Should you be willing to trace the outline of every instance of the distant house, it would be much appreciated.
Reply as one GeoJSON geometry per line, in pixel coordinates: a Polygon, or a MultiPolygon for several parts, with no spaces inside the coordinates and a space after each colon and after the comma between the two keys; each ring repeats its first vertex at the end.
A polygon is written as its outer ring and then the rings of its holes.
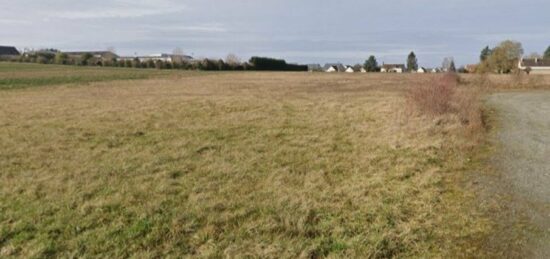
{"type": "Polygon", "coordinates": [[[3,57],[10,57],[19,56],[20,54],[18,50],[14,47],[10,46],[0,46],[0,56],[3,57]]]}
{"type": "Polygon", "coordinates": [[[383,64],[381,68],[381,72],[384,73],[403,73],[406,69],[404,64],[383,64]]]}
{"type": "Polygon", "coordinates": [[[423,67],[421,67],[415,72],[423,74],[424,73],[430,73],[428,69],[423,67]]]}
{"type": "Polygon", "coordinates": [[[323,69],[320,64],[310,64],[306,65],[308,66],[308,71],[311,72],[318,72],[323,71],[323,69]]]}
{"type": "Polygon", "coordinates": [[[62,52],[65,54],[70,58],[72,59],[76,59],[80,58],[84,55],[88,54],[92,55],[93,58],[100,60],[109,60],[118,59],[119,57],[118,55],[110,51],[79,51],[77,52],[62,52]]]}
{"type": "Polygon", "coordinates": [[[341,63],[338,63],[334,64],[327,64],[323,67],[323,71],[328,72],[344,72],[346,71],[346,67],[344,67],[341,63]]]}
{"type": "Polygon", "coordinates": [[[356,65],[354,66],[346,66],[345,72],[348,73],[366,73],[366,70],[360,65],[356,65]]]}
{"type": "Polygon", "coordinates": [[[464,69],[467,73],[475,73],[477,71],[478,65],[476,64],[469,64],[465,66],[464,69]]]}
{"type": "Polygon", "coordinates": [[[365,68],[364,69],[363,65],[357,64],[353,66],[353,70],[358,73],[365,73],[367,72],[365,68]]]}
{"type": "Polygon", "coordinates": [[[329,68],[324,71],[330,73],[337,72],[338,72],[338,68],[335,66],[329,66],[331,67],[327,67],[329,68]]]}
{"type": "Polygon", "coordinates": [[[532,59],[521,59],[518,66],[519,69],[526,72],[530,74],[550,74],[550,59],[548,58],[534,58],[532,59]]]}
{"type": "Polygon", "coordinates": [[[431,71],[429,72],[434,73],[440,73],[443,71],[439,68],[434,68],[429,70],[431,71]]]}

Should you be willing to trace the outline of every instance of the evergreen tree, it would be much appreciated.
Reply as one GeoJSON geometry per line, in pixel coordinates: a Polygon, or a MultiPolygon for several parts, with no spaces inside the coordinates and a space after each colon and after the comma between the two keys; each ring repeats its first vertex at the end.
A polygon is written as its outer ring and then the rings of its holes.
{"type": "Polygon", "coordinates": [[[457,70],[456,71],[456,66],[454,60],[452,60],[449,67],[449,72],[456,72],[457,70]]]}
{"type": "Polygon", "coordinates": [[[454,59],[453,57],[445,57],[442,63],[442,70],[445,72],[454,72],[453,70],[453,66],[456,71],[456,67],[454,67],[455,66],[454,59]]]}
{"type": "Polygon", "coordinates": [[[376,59],[375,56],[370,56],[365,62],[364,67],[367,72],[377,72],[378,70],[378,64],[376,59]]]}
{"type": "Polygon", "coordinates": [[[544,58],[546,58],[550,59],[550,45],[544,53],[544,58]]]}
{"type": "Polygon", "coordinates": [[[488,47],[490,46],[486,46],[481,52],[480,56],[480,60],[481,62],[486,61],[491,54],[492,54],[492,50],[488,47]]]}
{"type": "Polygon", "coordinates": [[[414,71],[418,70],[418,61],[414,52],[411,52],[408,57],[407,62],[407,69],[410,71],[414,71]]]}

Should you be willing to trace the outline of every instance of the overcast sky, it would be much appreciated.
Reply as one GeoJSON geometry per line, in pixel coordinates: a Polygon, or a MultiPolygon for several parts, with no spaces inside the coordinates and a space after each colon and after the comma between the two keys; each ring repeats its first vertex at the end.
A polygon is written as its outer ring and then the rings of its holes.
{"type": "Polygon", "coordinates": [[[407,54],[412,50],[417,53],[420,65],[427,66],[439,65],[445,56],[454,56],[458,64],[477,62],[480,50],[486,45],[494,45],[503,40],[510,39],[522,42],[526,53],[543,52],[550,43],[550,0],[349,0],[345,1],[323,0],[0,0],[0,45],[14,45],[20,49],[49,47],[64,50],[103,50],[113,46],[121,55],[141,55],[164,52],[170,53],[177,47],[196,57],[224,58],[228,53],[234,53],[245,59],[253,55],[260,55],[284,58],[291,62],[311,63],[342,62],[349,64],[361,63],[370,55],[376,55],[380,63],[405,62],[407,54]]]}

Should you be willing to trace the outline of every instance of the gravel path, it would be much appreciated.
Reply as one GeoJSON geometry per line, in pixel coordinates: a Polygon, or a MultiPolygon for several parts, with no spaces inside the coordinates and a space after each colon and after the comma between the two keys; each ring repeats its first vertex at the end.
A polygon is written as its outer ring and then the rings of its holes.
{"type": "Polygon", "coordinates": [[[497,168],[501,170],[504,180],[509,183],[510,191],[521,203],[516,206],[528,218],[533,229],[530,233],[528,250],[533,258],[550,258],[550,91],[539,92],[513,93],[501,93],[491,96],[488,101],[489,105],[496,109],[498,118],[497,137],[499,144],[498,156],[496,160],[497,168]]]}

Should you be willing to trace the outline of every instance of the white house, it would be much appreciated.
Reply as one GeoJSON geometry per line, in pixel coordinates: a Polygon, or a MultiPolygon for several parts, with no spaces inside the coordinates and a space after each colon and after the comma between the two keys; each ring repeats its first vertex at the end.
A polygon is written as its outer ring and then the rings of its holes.
{"type": "Polygon", "coordinates": [[[365,73],[367,72],[365,68],[362,65],[358,64],[354,66],[353,67],[354,71],[360,73],[365,73]]]}
{"type": "Polygon", "coordinates": [[[349,66],[348,66],[345,71],[347,73],[355,73],[356,72],[353,67],[349,66]]]}
{"type": "Polygon", "coordinates": [[[333,66],[331,66],[325,71],[329,73],[338,72],[338,71],[337,67],[333,66]]]}
{"type": "Polygon", "coordinates": [[[533,59],[521,59],[518,65],[519,69],[526,72],[530,74],[550,74],[550,59],[546,58],[535,58],[533,59]]]}
{"type": "Polygon", "coordinates": [[[425,69],[427,68],[421,67],[415,72],[423,74],[425,73],[429,73],[429,70],[425,69]]]}
{"type": "Polygon", "coordinates": [[[402,73],[406,70],[404,64],[383,64],[380,72],[385,73],[402,73]]]}
{"type": "Polygon", "coordinates": [[[335,64],[326,64],[323,69],[323,71],[331,73],[336,72],[344,72],[346,71],[346,67],[344,67],[341,63],[337,63],[335,64]]]}

